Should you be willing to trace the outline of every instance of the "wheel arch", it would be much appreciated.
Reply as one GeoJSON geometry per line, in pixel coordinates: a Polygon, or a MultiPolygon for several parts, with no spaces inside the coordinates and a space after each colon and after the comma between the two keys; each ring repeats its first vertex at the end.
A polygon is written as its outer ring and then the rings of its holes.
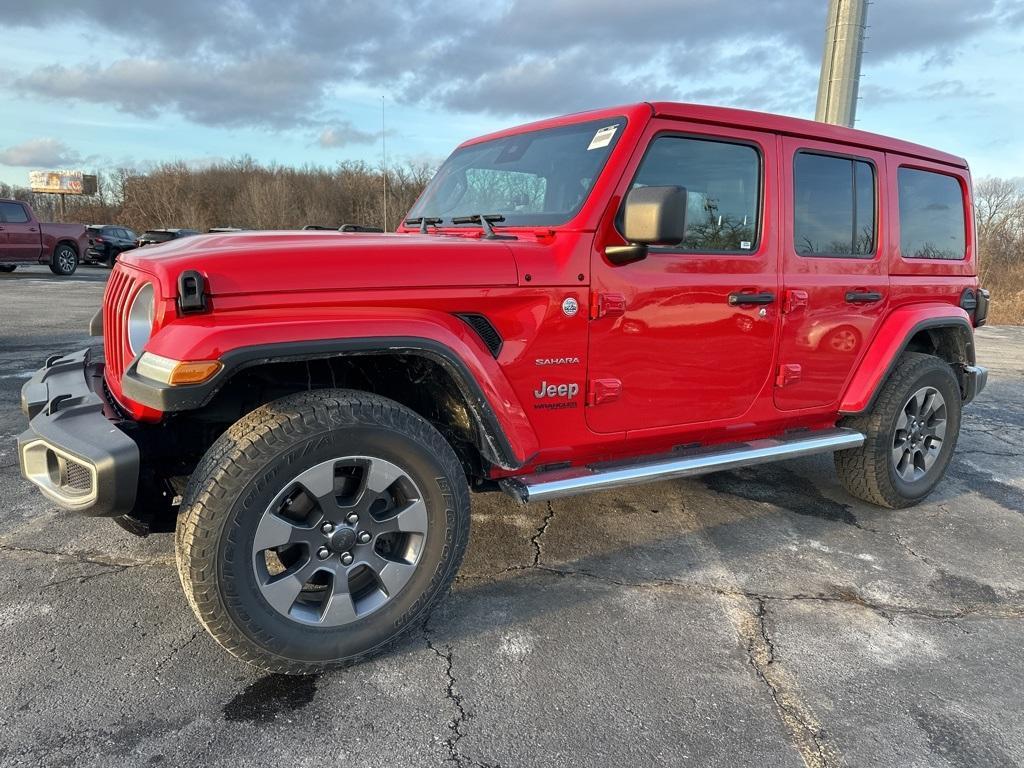
{"type": "Polygon", "coordinates": [[[838,410],[843,415],[858,414],[869,409],[903,353],[913,351],[934,355],[950,364],[962,386],[963,371],[966,366],[973,366],[976,360],[973,327],[966,312],[957,307],[945,304],[911,307],[894,311],[883,323],[846,388],[838,410]]]}
{"type": "MultiPolygon", "coordinates": [[[[133,362],[122,379],[123,393],[130,399],[172,415],[187,411],[208,413],[234,400],[253,399],[253,382],[269,379],[286,391],[334,386],[375,392],[396,400],[437,424],[439,420],[470,444],[486,463],[506,469],[518,469],[537,451],[536,436],[503,373],[484,345],[462,321],[453,317],[451,326],[426,335],[421,323],[417,335],[304,337],[301,328],[291,330],[301,338],[275,339],[287,327],[277,324],[263,328],[266,342],[235,345],[223,334],[208,343],[194,339],[184,348],[171,338],[158,332],[146,350],[178,359],[220,359],[225,369],[208,384],[183,387],[164,386],[140,376],[133,362]],[[174,350],[188,349],[188,355],[170,353],[174,350]]],[[[253,328],[247,327],[246,336],[251,341],[253,328]]],[[[174,322],[165,331],[182,325],[174,322]]],[[[263,404],[252,400],[253,408],[263,404]]]]}
{"type": "Polygon", "coordinates": [[[54,252],[59,247],[63,245],[70,246],[75,252],[77,256],[81,257],[81,251],[79,245],[75,240],[66,237],[57,239],[54,245],[54,252]]]}

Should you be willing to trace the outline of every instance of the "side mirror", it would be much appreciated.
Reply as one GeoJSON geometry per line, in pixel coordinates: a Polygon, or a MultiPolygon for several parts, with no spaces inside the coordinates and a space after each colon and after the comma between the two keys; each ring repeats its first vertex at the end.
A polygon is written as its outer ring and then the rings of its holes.
{"type": "Polygon", "coordinates": [[[624,246],[608,246],[605,250],[606,256],[613,264],[622,265],[641,260],[646,257],[648,245],[676,245],[684,239],[686,226],[687,194],[686,189],[678,186],[651,186],[634,189],[627,194],[624,207],[623,225],[624,235],[629,244],[624,246]]]}

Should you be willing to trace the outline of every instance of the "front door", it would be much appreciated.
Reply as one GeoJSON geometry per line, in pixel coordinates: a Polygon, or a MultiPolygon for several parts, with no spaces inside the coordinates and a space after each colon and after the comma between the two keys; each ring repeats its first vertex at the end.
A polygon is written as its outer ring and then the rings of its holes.
{"type": "Polygon", "coordinates": [[[41,252],[41,238],[38,224],[31,221],[26,208],[19,202],[1,202],[0,207],[0,224],[3,228],[3,233],[6,237],[6,241],[3,245],[4,258],[14,261],[37,261],[41,252]]]}
{"type": "Polygon", "coordinates": [[[773,135],[750,131],[720,129],[672,120],[654,120],[623,179],[615,205],[634,187],[674,185],[688,190],[686,238],[674,247],[651,247],[646,260],[616,267],[604,257],[604,246],[624,243],[620,231],[621,210],[598,231],[593,259],[587,421],[589,428],[604,433],[684,425],[740,417],[749,409],[770,376],[778,321],[775,213],[771,203],[776,182],[776,140],[773,135]]]}
{"type": "Polygon", "coordinates": [[[784,179],[783,314],[779,361],[780,367],[774,399],[780,411],[835,405],[880,321],[889,298],[888,272],[882,256],[885,252],[884,227],[879,226],[879,189],[883,189],[884,155],[851,147],[849,155],[838,151],[834,145],[789,138],[782,140],[784,179]]]}

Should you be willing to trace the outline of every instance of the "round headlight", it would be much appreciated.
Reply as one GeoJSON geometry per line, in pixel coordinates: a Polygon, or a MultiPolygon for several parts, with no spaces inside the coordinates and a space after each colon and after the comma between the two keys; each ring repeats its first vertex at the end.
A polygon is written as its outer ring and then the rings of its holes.
{"type": "Polygon", "coordinates": [[[151,336],[154,318],[154,291],[151,283],[146,283],[136,295],[129,310],[127,326],[129,346],[133,354],[137,355],[141,352],[151,336]]]}

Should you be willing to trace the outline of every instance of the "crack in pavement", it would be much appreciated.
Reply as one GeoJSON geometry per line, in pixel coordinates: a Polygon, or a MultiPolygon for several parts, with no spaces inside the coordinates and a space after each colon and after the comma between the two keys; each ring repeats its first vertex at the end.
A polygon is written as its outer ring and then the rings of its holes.
{"type": "Polygon", "coordinates": [[[121,574],[132,568],[139,567],[138,565],[129,566],[125,565],[101,565],[103,569],[90,574],[78,574],[68,577],[55,580],[42,585],[39,589],[48,589],[66,583],[74,581],[81,584],[103,576],[121,574]]]}
{"type": "Polygon", "coordinates": [[[465,736],[463,725],[469,718],[463,704],[462,695],[457,692],[457,681],[453,673],[453,667],[452,650],[450,646],[444,651],[437,647],[429,637],[429,633],[424,626],[427,647],[445,662],[446,689],[444,694],[454,707],[455,713],[450,721],[448,726],[451,732],[445,741],[449,754],[448,760],[458,766],[465,765],[464,760],[459,751],[458,743],[465,736]]]}
{"type": "Polygon", "coordinates": [[[892,531],[891,536],[896,542],[905,552],[934,569],[940,568],[939,564],[927,557],[919,553],[910,546],[903,538],[898,531],[892,531]]]}
{"type": "Polygon", "coordinates": [[[842,764],[836,751],[828,742],[822,727],[806,705],[793,693],[794,687],[776,664],[775,648],[767,627],[767,609],[765,599],[754,599],[754,612],[744,617],[739,626],[741,636],[747,640],[746,651],[748,662],[753,669],[757,678],[767,689],[797,749],[808,768],[830,768],[842,764]]]}
{"type": "Polygon", "coordinates": [[[202,631],[202,627],[197,627],[189,637],[183,642],[179,644],[175,644],[165,658],[158,662],[153,668],[154,676],[154,680],[160,682],[160,672],[175,656],[198,638],[202,631]]]}
{"type": "Polygon", "coordinates": [[[0,543],[0,551],[4,551],[25,554],[41,555],[70,560],[85,564],[90,564],[123,569],[139,567],[156,567],[173,565],[173,560],[166,558],[153,558],[145,560],[120,560],[102,553],[85,551],[81,552],[71,552],[19,546],[6,543],[0,543]]]}
{"type": "MultiPolygon", "coordinates": [[[[1003,608],[993,608],[992,603],[972,604],[956,609],[947,609],[872,601],[865,598],[853,589],[838,589],[833,593],[803,593],[781,594],[765,593],[696,582],[682,582],[669,579],[655,579],[644,581],[631,581],[616,579],[586,570],[561,568],[542,565],[521,565],[507,567],[503,572],[534,570],[564,577],[582,577],[623,587],[647,589],[670,589],[694,595],[714,595],[764,601],[798,602],[805,601],[854,605],[877,613],[891,623],[892,615],[900,615],[939,620],[953,620],[967,618],[1015,619],[1024,617],[1024,605],[1007,605],[1003,608]]],[[[490,577],[480,576],[481,580],[490,577]]]]}
{"type": "Polygon", "coordinates": [[[533,566],[539,566],[542,550],[540,539],[546,532],[555,513],[551,502],[548,500],[546,513],[541,525],[537,529],[536,533],[531,538],[531,543],[534,549],[534,553],[533,566]]]}

